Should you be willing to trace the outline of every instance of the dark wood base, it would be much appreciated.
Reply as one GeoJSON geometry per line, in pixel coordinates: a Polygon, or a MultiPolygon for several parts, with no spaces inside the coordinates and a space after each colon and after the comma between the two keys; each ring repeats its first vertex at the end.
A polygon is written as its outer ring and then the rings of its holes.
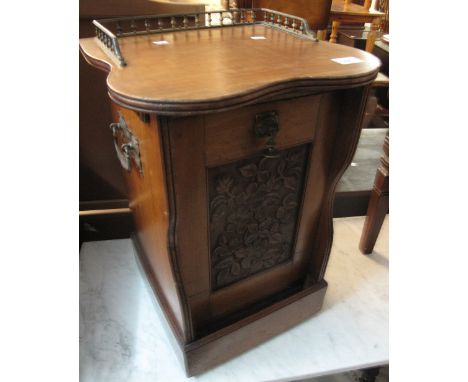
{"type": "Polygon", "coordinates": [[[132,235],[138,261],[145,276],[153,290],[158,304],[165,316],[165,328],[177,355],[184,367],[188,377],[197,375],[232,358],[289,329],[307,319],[320,310],[322,306],[327,287],[327,282],[323,280],[310,287],[261,309],[235,322],[221,328],[190,343],[185,344],[178,338],[171,322],[170,315],[165,308],[166,304],[162,299],[158,284],[148,264],[148,260],[136,235],[132,235]]]}

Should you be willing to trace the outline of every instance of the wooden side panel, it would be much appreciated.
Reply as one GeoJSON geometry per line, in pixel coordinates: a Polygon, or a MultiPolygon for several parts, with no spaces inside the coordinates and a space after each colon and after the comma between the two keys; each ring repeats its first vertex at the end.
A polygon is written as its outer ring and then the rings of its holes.
{"type": "Polygon", "coordinates": [[[204,150],[205,140],[203,125],[203,117],[184,117],[166,120],[168,124],[168,131],[170,150],[170,156],[172,163],[172,175],[174,183],[175,219],[175,251],[180,267],[180,273],[188,299],[194,325],[202,321],[208,310],[209,287],[210,283],[208,251],[207,203],[205,160],[204,150]]]}
{"type": "Polygon", "coordinates": [[[320,209],[320,215],[316,230],[313,235],[312,257],[309,267],[309,275],[307,283],[313,284],[323,279],[328,261],[333,239],[333,224],[332,220],[334,195],[337,184],[346,169],[350,165],[358,144],[369,87],[367,86],[343,91],[339,93],[340,101],[336,105],[335,114],[338,120],[335,130],[328,129],[323,131],[323,139],[323,144],[324,153],[321,159],[327,163],[325,190],[325,194],[320,209]]]}
{"type": "Polygon", "coordinates": [[[204,159],[203,151],[199,149],[204,147],[203,120],[201,116],[193,118],[179,118],[172,121],[169,128],[173,175],[175,190],[177,246],[176,250],[181,263],[181,272],[188,295],[192,296],[206,290],[209,276],[207,264],[205,262],[207,249],[206,206],[206,187],[204,159]]]}
{"type": "Polygon", "coordinates": [[[168,320],[180,341],[185,342],[190,337],[186,330],[187,325],[181,305],[168,247],[169,211],[167,196],[163,154],[161,144],[160,131],[156,117],[152,115],[149,121],[145,123],[139,116],[137,112],[125,109],[113,104],[114,121],[118,121],[121,114],[128,126],[139,141],[140,156],[142,163],[143,174],[140,174],[133,163],[130,171],[124,171],[129,193],[130,206],[134,217],[138,238],[151,270],[155,275],[150,281],[159,285],[152,285],[159,293],[158,297],[165,308],[168,320]]]}
{"type": "Polygon", "coordinates": [[[323,95],[321,102],[319,114],[317,118],[316,131],[314,143],[314,149],[311,156],[309,171],[309,189],[304,199],[303,212],[300,224],[297,246],[297,251],[303,256],[297,256],[295,261],[301,263],[302,268],[313,254],[313,237],[318,224],[324,197],[329,190],[327,188],[327,182],[330,158],[333,154],[333,144],[337,127],[341,101],[341,97],[339,92],[331,92],[323,95]]]}

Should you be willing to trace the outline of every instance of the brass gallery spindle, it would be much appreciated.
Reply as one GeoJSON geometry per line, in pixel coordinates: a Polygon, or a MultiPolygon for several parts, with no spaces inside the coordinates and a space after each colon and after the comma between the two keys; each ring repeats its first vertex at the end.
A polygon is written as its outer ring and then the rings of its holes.
{"type": "Polygon", "coordinates": [[[183,19],[183,27],[186,28],[188,27],[188,20],[187,16],[184,16],[183,19]]]}
{"type": "Polygon", "coordinates": [[[158,23],[157,23],[160,30],[164,29],[163,28],[163,23],[161,18],[158,18],[158,23]]]}
{"type": "Polygon", "coordinates": [[[195,26],[198,27],[199,27],[199,14],[196,14],[194,18],[195,26]]]}
{"type": "Polygon", "coordinates": [[[150,24],[148,19],[145,19],[144,22],[145,28],[147,33],[148,32],[150,31],[150,24]]]}
{"type": "Polygon", "coordinates": [[[122,26],[120,21],[117,21],[116,30],[117,28],[117,36],[120,36],[122,33],[122,26]]]}
{"type": "Polygon", "coordinates": [[[171,28],[174,29],[176,28],[176,22],[175,17],[171,17],[171,22],[170,20],[171,28]]]}
{"type": "Polygon", "coordinates": [[[136,34],[137,29],[136,27],[136,23],[134,19],[133,20],[132,18],[130,27],[134,34],[136,34]]]}

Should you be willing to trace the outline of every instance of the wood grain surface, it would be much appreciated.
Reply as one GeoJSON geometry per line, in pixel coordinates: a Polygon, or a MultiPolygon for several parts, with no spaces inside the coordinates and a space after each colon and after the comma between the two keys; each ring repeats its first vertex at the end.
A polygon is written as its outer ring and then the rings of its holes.
{"type": "Polygon", "coordinates": [[[324,42],[315,42],[264,26],[240,26],[209,30],[187,31],[122,38],[120,44],[122,53],[128,63],[127,67],[119,67],[101,47],[94,38],[80,40],[80,47],[88,62],[110,72],[107,81],[110,96],[117,104],[134,109],[157,112],[161,114],[190,114],[234,108],[298,88],[307,88],[316,91],[362,86],[371,82],[377,73],[380,62],[375,56],[353,48],[324,42]],[[343,65],[335,62],[330,59],[352,56],[363,61],[355,64],[343,65]],[[156,45],[152,42],[161,39],[168,41],[168,45],[156,45]],[[265,40],[252,40],[251,36],[264,36],[265,40]]]}

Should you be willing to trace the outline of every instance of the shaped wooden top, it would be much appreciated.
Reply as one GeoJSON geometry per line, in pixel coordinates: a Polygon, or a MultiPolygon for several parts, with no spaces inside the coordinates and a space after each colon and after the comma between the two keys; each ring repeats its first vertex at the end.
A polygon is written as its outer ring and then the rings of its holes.
{"type": "Polygon", "coordinates": [[[119,39],[120,48],[127,65],[122,67],[102,46],[97,38],[80,39],[80,48],[88,62],[97,67],[109,71],[107,81],[110,98],[125,107],[143,111],[165,114],[188,114],[203,113],[229,109],[291,93],[309,93],[364,85],[370,83],[377,75],[380,62],[375,56],[360,50],[341,45],[314,41],[263,25],[245,25],[225,28],[194,30],[126,37],[119,39]],[[341,64],[331,60],[344,57],[358,58],[358,63],[341,64]]]}

